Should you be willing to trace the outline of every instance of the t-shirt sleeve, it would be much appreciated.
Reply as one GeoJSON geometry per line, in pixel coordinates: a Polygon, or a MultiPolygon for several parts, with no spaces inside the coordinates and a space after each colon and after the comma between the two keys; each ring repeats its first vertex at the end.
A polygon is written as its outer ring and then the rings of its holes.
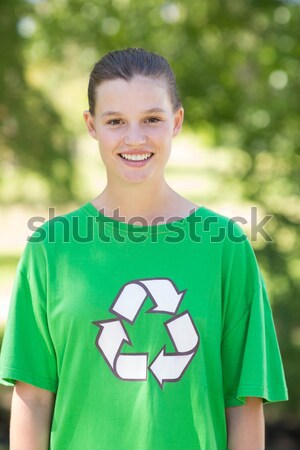
{"type": "Polygon", "coordinates": [[[233,250],[227,258],[227,267],[224,291],[224,304],[223,333],[221,351],[223,378],[224,401],[226,407],[237,406],[245,403],[245,397],[260,397],[266,402],[274,402],[288,399],[283,367],[275,330],[271,309],[264,280],[259,268],[252,248],[246,236],[244,240],[232,244],[233,250]]]}
{"type": "Polygon", "coordinates": [[[48,326],[47,313],[46,270],[45,258],[41,249],[37,244],[28,243],[23,255],[18,265],[13,289],[8,318],[6,325],[0,358],[0,380],[1,384],[14,385],[16,380],[31,384],[40,388],[55,392],[57,388],[57,369],[55,353],[48,326]]]}

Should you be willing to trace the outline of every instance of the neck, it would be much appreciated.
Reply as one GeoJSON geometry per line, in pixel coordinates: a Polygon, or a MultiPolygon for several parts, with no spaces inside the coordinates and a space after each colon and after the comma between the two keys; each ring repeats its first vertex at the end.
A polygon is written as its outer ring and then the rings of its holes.
{"type": "MultiPolygon", "coordinates": [[[[163,178],[160,183],[130,184],[115,188],[114,185],[108,183],[103,192],[92,202],[96,208],[108,217],[113,217],[120,221],[130,222],[134,218],[141,218],[149,222],[154,220],[159,217],[164,221],[168,221],[169,218],[176,215],[180,216],[184,216],[187,212],[182,208],[187,206],[187,201],[184,199],[171,188],[163,178]]],[[[194,205],[190,204],[191,208],[194,205]]]]}

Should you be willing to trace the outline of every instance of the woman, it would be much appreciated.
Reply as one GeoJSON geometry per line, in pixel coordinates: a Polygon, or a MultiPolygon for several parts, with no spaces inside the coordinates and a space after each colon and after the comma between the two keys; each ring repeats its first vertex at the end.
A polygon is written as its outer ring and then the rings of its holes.
{"type": "Polygon", "coordinates": [[[50,221],[34,233],[20,261],[2,351],[0,375],[4,383],[15,384],[12,405],[11,428],[11,450],[208,450],[260,450],[264,448],[263,402],[285,400],[287,396],[281,361],[265,286],[248,240],[238,225],[203,206],[198,206],[174,192],[165,180],[164,170],[171,152],[172,140],[181,130],[184,112],[178,97],[173,73],[164,57],[140,49],[128,49],[109,53],[93,67],[89,84],[89,111],[83,112],[89,134],[98,141],[100,153],[107,171],[107,185],[100,195],[74,212],[50,221]]]}

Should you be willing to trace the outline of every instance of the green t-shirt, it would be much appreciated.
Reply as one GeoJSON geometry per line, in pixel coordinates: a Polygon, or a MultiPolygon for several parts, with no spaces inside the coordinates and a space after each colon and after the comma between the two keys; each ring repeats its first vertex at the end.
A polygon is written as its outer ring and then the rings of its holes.
{"type": "Polygon", "coordinates": [[[33,234],[19,263],[0,360],[0,377],[5,384],[19,380],[56,393],[55,407],[51,430],[50,450],[225,450],[227,446],[225,408],[243,404],[246,396],[260,397],[269,402],[288,399],[282,365],[265,285],[248,239],[237,224],[203,206],[184,219],[149,226],[125,223],[110,219],[99,213],[90,202],[78,210],[47,222],[33,234]]]}

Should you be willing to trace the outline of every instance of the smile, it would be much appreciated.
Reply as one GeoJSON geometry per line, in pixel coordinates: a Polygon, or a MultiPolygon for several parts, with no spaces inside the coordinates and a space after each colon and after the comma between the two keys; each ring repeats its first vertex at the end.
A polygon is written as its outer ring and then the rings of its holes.
{"type": "Polygon", "coordinates": [[[120,156],[124,159],[128,160],[129,161],[143,161],[148,159],[152,157],[150,156],[153,156],[153,153],[137,154],[121,153],[120,156]]]}

